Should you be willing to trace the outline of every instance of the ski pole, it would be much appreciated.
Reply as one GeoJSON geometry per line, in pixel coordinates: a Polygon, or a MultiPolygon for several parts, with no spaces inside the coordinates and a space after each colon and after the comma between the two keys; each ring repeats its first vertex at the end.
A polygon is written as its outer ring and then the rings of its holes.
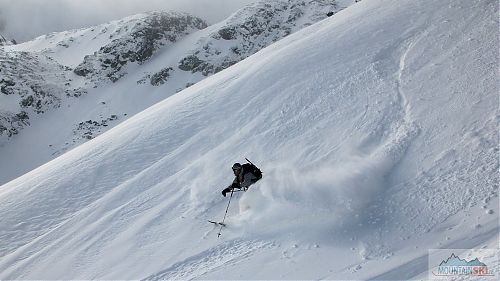
{"type": "Polygon", "coordinates": [[[225,213],[224,217],[222,221],[222,222],[218,235],[218,237],[220,237],[222,228],[227,214],[228,210],[232,197],[234,191],[234,187],[231,191],[230,199],[229,200],[225,213]]]}
{"type": "Polygon", "coordinates": [[[249,162],[251,165],[256,166],[247,158],[245,158],[247,162],[249,162]]]}

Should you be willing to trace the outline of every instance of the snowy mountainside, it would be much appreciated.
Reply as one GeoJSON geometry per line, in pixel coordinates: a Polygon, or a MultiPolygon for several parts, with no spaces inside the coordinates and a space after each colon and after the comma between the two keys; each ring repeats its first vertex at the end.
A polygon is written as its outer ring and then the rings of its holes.
{"type": "MultiPolygon", "coordinates": [[[[242,60],[266,46],[297,30],[325,18],[328,12],[334,13],[348,6],[353,1],[344,1],[340,4],[332,0],[278,0],[256,3],[242,9],[226,21],[198,30],[206,26],[202,20],[183,13],[167,12],[153,12],[141,14],[93,27],[49,34],[15,46],[3,47],[6,53],[24,52],[38,57],[47,56],[65,67],[59,76],[74,80],[69,87],[80,88],[88,93],[77,99],[61,97],[61,106],[47,114],[37,114],[37,122],[19,123],[13,114],[3,116],[19,133],[14,137],[8,138],[0,149],[0,185],[19,176],[115,126],[129,117],[173,94],[191,86],[210,75],[242,60]],[[204,63],[188,66],[186,59],[199,53],[204,63]],[[228,40],[221,37],[227,29],[234,31],[234,39],[228,40]],[[32,138],[39,140],[34,146],[31,142],[32,138]],[[77,75],[68,73],[68,69],[74,70],[77,75]],[[12,158],[16,158],[16,165],[12,165],[12,158]],[[245,50],[236,54],[234,49],[245,50]],[[19,153],[26,156],[18,158],[19,153]]],[[[18,85],[27,83],[22,76],[11,80],[18,85]]],[[[63,87],[68,82],[60,81],[59,86],[63,87]]]]}
{"type": "MultiPolygon", "coordinates": [[[[116,79],[123,74],[120,70],[129,62],[146,60],[158,49],[168,42],[172,43],[193,31],[207,26],[202,20],[186,14],[161,12],[151,12],[133,16],[95,27],[49,34],[25,43],[0,49],[0,60],[2,76],[0,82],[2,111],[0,113],[0,136],[3,143],[29,125],[34,113],[42,114],[63,104],[72,103],[67,98],[79,97],[96,83],[91,83],[91,79],[116,79]],[[97,78],[83,79],[77,76],[90,76],[89,64],[104,69],[97,78]],[[74,70],[75,61],[80,61],[74,70]]],[[[109,118],[116,119],[116,113],[109,117],[96,121],[97,117],[86,120],[74,120],[73,131],[80,131],[84,128],[82,135],[85,139],[93,136],[92,131],[97,132],[99,130],[86,130],[90,127],[103,128],[99,125],[108,125],[109,118]]]]}
{"type": "Polygon", "coordinates": [[[34,53],[22,52],[5,52],[0,48],[0,143],[6,142],[9,137],[19,133],[19,131],[30,124],[30,119],[49,110],[60,107],[63,99],[78,97],[86,92],[83,88],[73,83],[73,79],[79,80],[70,69],[59,64],[52,59],[48,57],[34,53]]]}
{"type": "MultiPolygon", "coordinates": [[[[107,57],[116,59],[116,53],[111,51],[112,47],[118,48],[124,57],[131,56],[130,60],[142,61],[167,42],[164,40],[176,40],[182,38],[188,32],[193,31],[189,28],[201,29],[207,26],[203,20],[185,13],[171,12],[149,12],[135,15],[96,26],[43,35],[32,40],[6,49],[13,50],[42,53],[69,67],[73,68],[80,66],[81,71],[85,72],[85,61],[88,65],[93,61],[104,61],[107,57]],[[145,56],[139,60],[140,54],[145,56]]],[[[104,68],[110,66],[96,64],[96,68],[104,68]]]]}
{"type": "MultiPolygon", "coordinates": [[[[141,112],[103,134],[32,171],[0,187],[0,279],[142,279],[146,280],[189,279],[317,279],[388,280],[427,279],[427,250],[439,248],[469,249],[490,248],[498,252],[498,56],[497,51],[498,1],[371,0],[357,3],[331,17],[297,32],[238,63],[141,112]],[[228,201],[219,192],[232,181],[231,165],[247,156],[264,171],[264,177],[246,192],[234,194],[221,238],[217,238],[218,228],[206,223],[206,219],[222,219],[228,201]]],[[[500,270],[499,258],[486,261],[495,270],[500,270]]]]}
{"type": "Polygon", "coordinates": [[[325,18],[329,12],[333,14],[340,9],[336,2],[331,0],[307,0],[300,1],[281,0],[277,1],[267,1],[254,3],[238,11],[223,22],[222,26],[197,42],[195,49],[190,50],[189,55],[181,59],[179,63],[179,68],[186,71],[199,72],[206,76],[220,71],[236,63],[269,45],[302,28],[325,18]]]}
{"type": "Polygon", "coordinates": [[[126,31],[126,36],[122,35],[108,44],[102,47],[92,55],[85,56],[84,61],[75,68],[75,73],[81,76],[90,77],[93,81],[97,80],[108,79],[115,82],[127,73],[122,69],[129,64],[135,62],[140,64],[150,59],[153,54],[163,47],[171,45],[183,37],[193,32],[207,27],[207,25],[202,19],[183,13],[171,13],[149,12],[145,18],[138,18],[131,27],[127,26],[117,31],[118,33],[126,31]]]}
{"type": "MultiPolygon", "coordinates": [[[[328,13],[333,14],[353,3],[345,0],[341,5],[334,0],[274,0],[272,1],[260,1],[242,8],[223,22],[213,25],[198,36],[197,40],[193,41],[191,46],[187,46],[187,51],[177,54],[176,60],[170,60],[168,64],[159,65],[144,73],[145,75],[138,80],[139,84],[149,83],[154,86],[162,85],[171,81],[177,81],[186,80],[183,85],[190,86],[202,79],[241,61],[251,55],[298,30],[326,18],[328,13]],[[187,76],[182,72],[193,73],[193,76],[187,76]]],[[[180,91],[183,87],[175,90],[180,91]]]]}

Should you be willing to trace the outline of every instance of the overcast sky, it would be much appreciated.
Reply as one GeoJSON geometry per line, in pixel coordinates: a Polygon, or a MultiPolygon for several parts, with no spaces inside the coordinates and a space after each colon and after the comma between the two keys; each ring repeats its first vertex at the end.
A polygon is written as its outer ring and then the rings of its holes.
{"type": "Polygon", "coordinates": [[[257,0],[0,0],[0,34],[10,39],[15,39],[19,42],[27,41],[37,36],[53,32],[95,25],[141,12],[155,10],[172,10],[189,12],[204,19],[210,23],[215,23],[225,18],[240,7],[257,0]]]}

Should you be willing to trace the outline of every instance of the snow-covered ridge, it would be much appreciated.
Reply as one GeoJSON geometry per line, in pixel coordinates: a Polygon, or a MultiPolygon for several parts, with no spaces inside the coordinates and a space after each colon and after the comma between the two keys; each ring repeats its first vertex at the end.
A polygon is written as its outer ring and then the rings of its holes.
{"type": "MultiPolygon", "coordinates": [[[[0,50],[0,69],[1,73],[0,84],[0,138],[3,143],[29,125],[34,113],[41,114],[61,106],[67,98],[78,97],[85,93],[99,81],[111,80],[115,81],[125,73],[121,70],[130,62],[143,62],[151,57],[154,52],[168,43],[171,44],[191,32],[207,26],[201,19],[183,13],[169,12],[151,12],[132,16],[95,27],[85,28],[41,36],[29,42],[17,45],[8,44],[2,36],[1,41],[5,43],[0,50]],[[73,72],[79,75],[88,77],[84,79],[78,78],[73,72]]],[[[103,126],[93,124],[106,122],[110,117],[100,120],[96,117],[91,120],[94,130],[83,132],[85,139],[97,133],[103,126]]],[[[75,120],[75,130],[81,130],[82,120],[75,120]]]]}
{"type": "Polygon", "coordinates": [[[161,48],[173,44],[183,37],[193,32],[207,27],[207,24],[201,19],[188,14],[172,12],[150,12],[141,17],[136,17],[125,25],[114,31],[120,35],[109,35],[114,40],[102,47],[94,54],[85,56],[84,61],[75,68],[75,73],[81,76],[91,77],[91,80],[96,82],[100,80],[107,79],[115,82],[127,73],[122,69],[129,64],[135,62],[140,64],[150,59],[153,54],[161,48]]]}
{"type": "Polygon", "coordinates": [[[294,32],[334,14],[340,10],[335,0],[277,0],[257,2],[241,9],[224,21],[220,27],[198,41],[194,49],[189,50],[189,55],[181,59],[179,63],[179,68],[186,71],[199,72],[206,76],[220,71],[236,63],[294,32]]]}
{"type": "Polygon", "coordinates": [[[176,36],[184,35],[183,30],[178,30],[179,34],[174,34],[175,32],[170,29],[182,28],[182,21],[191,21],[192,26],[205,26],[203,20],[184,13],[174,12],[149,12],[130,16],[103,24],[95,26],[59,32],[55,32],[45,35],[40,36],[30,41],[6,48],[7,51],[11,50],[41,53],[50,56],[62,64],[73,68],[83,63],[86,56],[98,55],[99,51],[107,46],[112,46],[112,42],[118,40],[115,44],[119,45],[118,43],[125,44],[131,37],[138,40],[135,47],[128,51],[138,50],[142,44],[149,43],[153,44],[151,51],[163,44],[163,40],[167,37],[171,39],[176,36]],[[172,26],[164,26],[172,23],[172,26]],[[153,42],[158,39],[161,42],[153,42]]]}
{"type": "Polygon", "coordinates": [[[177,58],[170,63],[147,73],[137,82],[141,84],[148,82],[152,85],[157,86],[165,84],[170,80],[186,79],[185,85],[191,85],[207,76],[211,75],[243,60],[251,55],[296,31],[333,15],[346,6],[339,6],[335,0],[275,0],[273,1],[260,1],[244,7],[232,15],[226,20],[213,26],[205,32],[198,35],[199,39],[177,58]],[[179,70],[195,74],[198,73],[204,76],[193,75],[187,77],[182,74],[176,74],[179,70]]]}
{"type": "Polygon", "coordinates": [[[54,59],[63,65],[74,68],[79,64],[83,62],[84,56],[92,54],[121,35],[120,31],[122,27],[130,25],[130,22],[134,22],[146,16],[145,14],[138,14],[96,26],[71,30],[60,32],[55,32],[40,36],[32,40],[13,46],[9,46],[4,49],[7,51],[19,51],[32,52],[44,54],[54,59]]]}

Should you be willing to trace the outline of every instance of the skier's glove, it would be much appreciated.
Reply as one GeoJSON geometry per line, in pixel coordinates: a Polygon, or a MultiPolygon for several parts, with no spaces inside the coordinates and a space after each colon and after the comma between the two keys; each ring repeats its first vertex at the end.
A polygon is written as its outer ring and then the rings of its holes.
{"type": "Polygon", "coordinates": [[[242,187],[238,186],[240,185],[236,183],[232,183],[231,188],[233,189],[237,189],[235,188],[239,189],[242,187]]]}

